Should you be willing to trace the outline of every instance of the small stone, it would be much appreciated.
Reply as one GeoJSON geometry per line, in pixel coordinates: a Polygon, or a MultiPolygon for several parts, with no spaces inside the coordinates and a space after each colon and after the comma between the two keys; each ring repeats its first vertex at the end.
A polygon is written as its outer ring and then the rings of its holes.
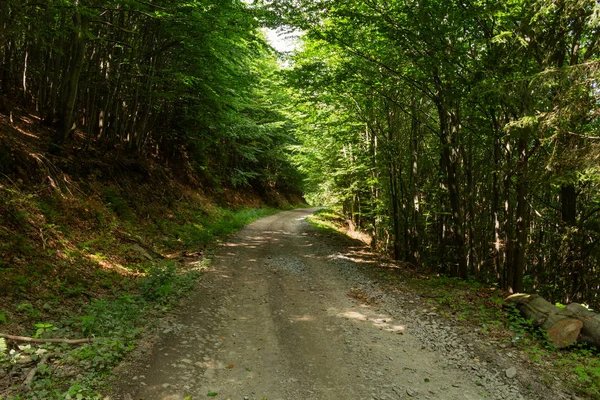
{"type": "Polygon", "coordinates": [[[510,379],[514,378],[517,374],[517,371],[515,367],[511,367],[506,370],[505,371],[506,377],[510,379]]]}

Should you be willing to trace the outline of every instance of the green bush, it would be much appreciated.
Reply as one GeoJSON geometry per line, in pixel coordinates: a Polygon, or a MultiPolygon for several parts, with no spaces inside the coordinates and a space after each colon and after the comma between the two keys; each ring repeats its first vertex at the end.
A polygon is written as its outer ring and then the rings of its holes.
{"type": "Polygon", "coordinates": [[[113,301],[105,299],[93,300],[87,307],[86,312],[79,320],[79,326],[85,336],[90,337],[109,337],[132,338],[138,333],[136,326],[144,312],[144,304],[134,297],[130,295],[125,294],[113,301]]]}
{"type": "Polygon", "coordinates": [[[194,283],[199,277],[198,271],[192,271],[178,275],[176,264],[171,261],[166,261],[155,265],[150,269],[147,277],[142,282],[140,286],[140,294],[145,300],[155,302],[161,304],[167,304],[184,293],[192,288],[194,283]]]}
{"type": "Polygon", "coordinates": [[[176,265],[172,262],[164,262],[155,265],[150,269],[147,277],[143,281],[140,287],[140,292],[143,298],[150,301],[166,302],[168,298],[174,290],[174,284],[177,278],[176,265]]]}

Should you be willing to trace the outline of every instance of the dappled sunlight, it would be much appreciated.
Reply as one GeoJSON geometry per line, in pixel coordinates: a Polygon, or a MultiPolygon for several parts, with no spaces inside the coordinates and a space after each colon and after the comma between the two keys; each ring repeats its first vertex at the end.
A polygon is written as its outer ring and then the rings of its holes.
{"type": "Polygon", "coordinates": [[[262,241],[266,241],[270,239],[270,238],[263,236],[247,236],[248,240],[252,241],[256,241],[258,242],[262,241]]]}
{"type": "Polygon", "coordinates": [[[202,271],[204,271],[208,270],[206,266],[204,264],[204,260],[195,260],[197,261],[192,261],[185,263],[194,269],[202,271]]]}
{"type": "Polygon", "coordinates": [[[33,134],[24,130],[17,126],[13,126],[14,129],[23,135],[36,139],[39,139],[39,136],[33,134]]]}
{"type": "Polygon", "coordinates": [[[340,253],[332,255],[326,257],[327,260],[340,260],[347,261],[360,264],[376,264],[379,262],[375,259],[373,259],[371,254],[369,253],[366,254],[364,253],[357,254],[356,252],[351,252],[344,254],[340,253]]]}
{"type": "Polygon", "coordinates": [[[361,313],[354,311],[347,311],[339,315],[347,319],[353,319],[361,321],[367,321],[368,317],[365,315],[361,313]]]}
{"type": "Polygon", "coordinates": [[[205,265],[200,269],[204,272],[207,272],[218,273],[220,269],[213,265],[205,265]]]}
{"type": "Polygon", "coordinates": [[[291,318],[290,319],[291,322],[310,322],[315,320],[315,318],[313,316],[309,315],[304,315],[300,316],[295,316],[291,318]]]}
{"type": "Polygon", "coordinates": [[[370,323],[370,324],[379,329],[394,333],[403,333],[405,330],[405,326],[393,323],[393,317],[386,315],[369,313],[363,309],[366,308],[371,308],[367,305],[362,304],[358,307],[366,306],[360,311],[352,310],[353,309],[342,311],[340,312],[334,309],[329,310],[329,312],[340,318],[343,318],[347,320],[351,320],[363,323],[364,322],[370,323]]]}
{"type": "Polygon", "coordinates": [[[212,369],[216,370],[219,369],[223,369],[225,366],[222,362],[214,360],[210,360],[206,361],[201,361],[194,363],[197,366],[208,369],[212,369]]]}
{"type": "Polygon", "coordinates": [[[112,261],[101,256],[96,254],[89,254],[83,253],[83,256],[88,259],[100,266],[102,269],[112,271],[117,273],[121,275],[134,276],[144,276],[144,274],[139,272],[135,272],[114,261],[112,261]]]}

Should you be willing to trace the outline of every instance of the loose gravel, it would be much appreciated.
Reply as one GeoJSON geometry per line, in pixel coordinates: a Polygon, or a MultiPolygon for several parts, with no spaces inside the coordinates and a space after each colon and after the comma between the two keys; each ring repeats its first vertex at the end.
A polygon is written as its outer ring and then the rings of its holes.
{"type": "Polygon", "coordinates": [[[520,378],[529,376],[523,367],[476,333],[467,332],[443,319],[417,295],[383,289],[372,272],[380,260],[356,241],[329,237],[314,231],[304,219],[314,210],[294,210],[267,217],[248,226],[221,247],[211,271],[206,274],[196,292],[169,326],[161,328],[159,341],[123,373],[122,382],[112,399],[181,400],[205,398],[263,400],[321,399],[326,400],[356,399],[379,400],[412,398],[417,399],[567,399],[568,395],[535,384],[529,390],[520,378]]]}

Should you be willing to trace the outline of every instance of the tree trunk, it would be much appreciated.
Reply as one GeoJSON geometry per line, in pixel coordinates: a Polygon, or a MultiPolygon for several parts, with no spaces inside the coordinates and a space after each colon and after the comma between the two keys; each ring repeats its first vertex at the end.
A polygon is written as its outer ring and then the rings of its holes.
{"type": "Polygon", "coordinates": [[[501,250],[502,246],[501,241],[501,236],[502,228],[500,218],[500,181],[499,177],[500,171],[500,155],[501,144],[498,139],[497,122],[494,114],[492,112],[492,119],[494,136],[492,143],[494,151],[494,170],[492,176],[492,200],[491,209],[493,228],[493,249],[494,269],[497,277],[502,287],[503,265],[501,255],[501,250]]]}
{"type": "Polygon", "coordinates": [[[567,225],[571,226],[575,226],[576,222],[576,216],[577,214],[576,209],[577,195],[575,185],[571,183],[561,186],[561,193],[560,197],[561,201],[561,207],[562,219],[567,225]]]}
{"type": "MultiPolygon", "coordinates": [[[[411,125],[411,134],[409,146],[410,157],[409,176],[410,193],[413,201],[409,201],[411,218],[410,235],[410,261],[414,264],[418,266],[421,258],[419,217],[420,207],[420,194],[417,182],[419,170],[419,136],[418,136],[420,128],[419,122],[416,118],[412,118],[411,125]]],[[[413,94],[413,99],[411,103],[411,112],[413,116],[418,115],[418,110],[417,103],[421,101],[413,94]]]]}
{"type": "Polygon", "coordinates": [[[509,283],[513,293],[518,293],[523,291],[523,279],[526,261],[525,256],[525,252],[528,235],[528,211],[526,201],[528,190],[528,183],[526,178],[527,160],[526,152],[527,150],[528,129],[523,129],[520,133],[518,141],[517,150],[519,157],[519,163],[517,172],[516,195],[516,229],[515,234],[516,240],[514,243],[514,257],[512,261],[513,279],[509,283]]]}
{"type": "Polygon", "coordinates": [[[400,219],[398,202],[397,197],[398,197],[397,180],[395,177],[393,162],[390,162],[388,174],[389,174],[390,190],[391,199],[392,207],[392,218],[394,233],[394,241],[393,245],[394,251],[394,259],[399,261],[401,252],[400,245],[400,219]]]}
{"type": "Polygon", "coordinates": [[[1,76],[2,82],[1,93],[8,94],[11,90],[10,80],[11,72],[12,48],[13,48],[12,43],[9,41],[4,44],[4,61],[2,65],[2,74],[1,76]]]}
{"type": "Polygon", "coordinates": [[[464,279],[468,277],[468,268],[465,251],[463,224],[460,202],[459,184],[457,173],[457,153],[456,135],[458,127],[458,118],[455,112],[452,112],[446,109],[441,100],[437,102],[440,124],[440,135],[442,150],[443,172],[445,172],[445,182],[449,197],[451,214],[453,225],[453,237],[458,265],[456,275],[464,279]]]}
{"type": "MultiPolygon", "coordinates": [[[[72,41],[72,53],[68,71],[63,82],[63,91],[62,102],[59,114],[59,128],[54,143],[59,145],[65,142],[73,129],[74,123],[74,117],[73,115],[77,98],[80,74],[83,68],[86,45],[86,33],[88,24],[88,20],[87,16],[83,16],[80,11],[76,9],[73,19],[75,30],[72,41]]],[[[75,6],[79,7],[79,2],[75,2],[75,6]]]]}
{"type": "Polygon", "coordinates": [[[594,346],[600,349],[600,315],[594,312],[592,312],[583,306],[577,303],[571,303],[565,308],[569,311],[575,314],[583,323],[583,327],[581,333],[582,335],[581,340],[594,346]]]}

